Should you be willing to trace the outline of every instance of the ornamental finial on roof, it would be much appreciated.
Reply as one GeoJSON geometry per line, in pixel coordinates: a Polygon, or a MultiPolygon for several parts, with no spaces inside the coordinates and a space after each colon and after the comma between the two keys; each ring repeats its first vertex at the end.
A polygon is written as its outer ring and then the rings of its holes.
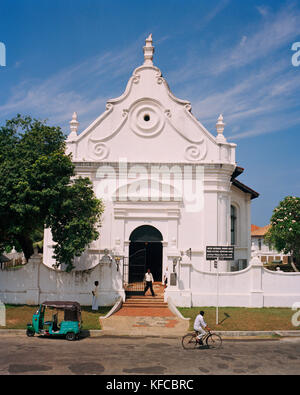
{"type": "Polygon", "coordinates": [[[77,120],[77,114],[75,111],[72,116],[72,120],[69,122],[70,126],[71,133],[69,134],[68,139],[69,140],[71,140],[77,137],[77,133],[79,122],[77,120]]]}
{"type": "Polygon", "coordinates": [[[153,65],[152,59],[153,61],[154,48],[152,45],[152,32],[148,37],[147,39],[146,37],[145,46],[143,47],[144,53],[144,64],[149,65],[153,65]]]}
{"type": "Polygon", "coordinates": [[[220,143],[226,142],[226,139],[223,134],[224,129],[225,125],[225,123],[223,121],[223,116],[221,113],[217,121],[216,126],[217,132],[218,134],[216,138],[217,142],[220,143]]]}

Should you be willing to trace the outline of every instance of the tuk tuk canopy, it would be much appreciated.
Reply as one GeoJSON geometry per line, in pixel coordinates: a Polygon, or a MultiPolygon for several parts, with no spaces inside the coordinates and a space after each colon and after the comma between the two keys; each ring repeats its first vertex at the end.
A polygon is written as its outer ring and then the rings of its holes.
{"type": "Polygon", "coordinates": [[[81,307],[79,303],[78,302],[68,301],[46,301],[41,304],[41,305],[49,308],[54,308],[62,310],[64,310],[64,320],[67,321],[81,321],[81,307]]]}

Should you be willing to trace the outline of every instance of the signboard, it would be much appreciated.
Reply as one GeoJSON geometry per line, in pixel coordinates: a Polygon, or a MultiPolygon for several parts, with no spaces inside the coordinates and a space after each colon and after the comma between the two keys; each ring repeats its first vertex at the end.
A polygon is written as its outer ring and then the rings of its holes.
{"type": "Polygon", "coordinates": [[[207,246],[206,249],[206,260],[219,260],[223,261],[230,260],[234,260],[234,246],[207,246]]]}
{"type": "Polygon", "coordinates": [[[214,264],[214,268],[217,269],[217,288],[216,292],[217,296],[216,311],[216,323],[218,326],[219,322],[219,317],[218,313],[219,307],[219,270],[218,261],[230,261],[234,260],[234,246],[207,246],[206,249],[206,260],[211,261],[215,261],[214,264]]]}
{"type": "Polygon", "coordinates": [[[170,285],[172,286],[176,286],[177,284],[177,274],[175,273],[170,273],[170,285]]]}

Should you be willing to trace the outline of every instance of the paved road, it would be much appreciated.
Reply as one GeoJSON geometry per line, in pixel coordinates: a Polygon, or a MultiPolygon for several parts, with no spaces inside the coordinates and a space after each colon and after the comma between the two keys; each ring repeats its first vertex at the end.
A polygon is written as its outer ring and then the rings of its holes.
{"type": "Polygon", "coordinates": [[[87,338],[73,342],[69,342],[63,339],[48,339],[40,337],[29,338],[21,336],[1,335],[0,340],[0,375],[14,374],[134,374],[201,374],[300,374],[300,338],[288,338],[277,341],[239,341],[225,340],[221,350],[200,349],[191,351],[183,350],[179,340],[175,339],[149,338],[132,338],[103,336],[99,338],[87,338]]]}

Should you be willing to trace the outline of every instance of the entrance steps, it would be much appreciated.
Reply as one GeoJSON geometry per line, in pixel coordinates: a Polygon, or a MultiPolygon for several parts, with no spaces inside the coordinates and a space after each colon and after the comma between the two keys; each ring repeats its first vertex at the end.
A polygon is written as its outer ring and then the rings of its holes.
{"type": "Polygon", "coordinates": [[[160,296],[143,296],[133,295],[127,297],[125,302],[123,303],[123,307],[121,308],[128,308],[132,307],[137,308],[143,308],[141,309],[148,308],[146,309],[153,308],[168,308],[168,304],[164,302],[164,298],[160,296]]]}
{"type": "Polygon", "coordinates": [[[168,305],[164,300],[164,286],[160,283],[157,282],[153,284],[153,289],[155,293],[155,296],[150,295],[152,294],[148,290],[146,295],[128,294],[126,297],[126,301],[123,303],[122,308],[115,314],[122,316],[139,316],[152,317],[156,316],[163,317],[170,317],[175,315],[169,310],[168,305]]]}
{"type": "Polygon", "coordinates": [[[156,296],[147,293],[147,295],[136,295],[132,294],[126,296],[126,301],[123,303],[121,308],[112,315],[106,319],[99,317],[103,334],[110,334],[132,336],[169,336],[180,337],[187,333],[190,321],[181,319],[172,312],[168,307],[168,303],[164,302],[164,288],[162,284],[154,283],[153,288],[156,296]]]}

